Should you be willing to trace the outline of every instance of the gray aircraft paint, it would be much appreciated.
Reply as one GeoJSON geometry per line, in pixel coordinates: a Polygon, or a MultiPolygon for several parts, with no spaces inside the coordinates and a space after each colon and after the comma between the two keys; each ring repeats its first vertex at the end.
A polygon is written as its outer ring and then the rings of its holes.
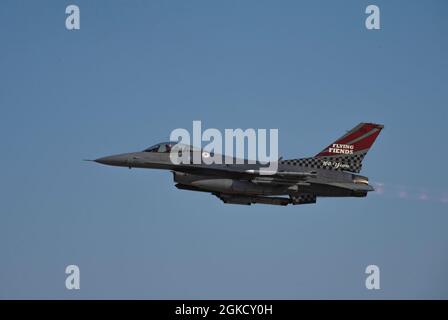
{"type": "MultiPolygon", "coordinates": [[[[260,175],[260,170],[266,167],[270,164],[250,163],[246,160],[241,164],[237,164],[236,159],[230,164],[209,164],[203,163],[199,164],[187,163],[176,164],[171,161],[169,149],[174,146],[176,142],[164,142],[140,152],[126,153],[99,158],[93,161],[107,165],[134,168],[163,169],[172,171],[174,181],[179,189],[204,192],[209,192],[221,199],[224,203],[243,204],[261,203],[278,205],[315,203],[318,197],[364,197],[375,188],[368,184],[368,178],[354,173],[358,173],[361,167],[361,163],[383,126],[369,123],[361,123],[326,148],[315,157],[278,161],[278,169],[273,175],[260,175]],[[349,155],[331,154],[333,144],[349,145],[353,153],[349,155]],[[348,165],[344,168],[324,165],[329,161],[340,161],[348,165]],[[349,137],[349,142],[337,143],[349,137]],[[371,140],[365,141],[374,134],[377,134],[371,140]],[[362,149],[357,149],[357,142],[362,149]],[[164,152],[157,152],[163,148],[164,152]]],[[[190,153],[202,153],[202,150],[192,149],[190,153]]]]}

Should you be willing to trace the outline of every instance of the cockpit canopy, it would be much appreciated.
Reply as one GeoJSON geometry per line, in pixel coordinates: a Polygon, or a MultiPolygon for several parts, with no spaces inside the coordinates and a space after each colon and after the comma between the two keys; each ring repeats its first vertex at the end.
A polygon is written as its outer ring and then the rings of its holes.
{"type": "Polygon", "coordinates": [[[144,150],[144,152],[152,152],[163,153],[167,153],[171,151],[171,148],[176,144],[172,142],[163,142],[158,144],[157,144],[150,147],[144,150]]]}
{"type": "Polygon", "coordinates": [[[178,145],[182,151],[192,150],[196,149],[189,145],[183,144],[178,144],[177,142],[169,141],[170,142],[165,142],[159,143],[148,148],[143,151],[144,152],[150,152],[165,153],[169,153],[175,145],[178,145]]]}

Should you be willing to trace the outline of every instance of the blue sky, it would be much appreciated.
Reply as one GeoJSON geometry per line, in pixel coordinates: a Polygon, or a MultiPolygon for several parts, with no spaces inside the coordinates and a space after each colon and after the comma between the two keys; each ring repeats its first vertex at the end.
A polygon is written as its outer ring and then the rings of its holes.
{"type": "Polygon", "coordinates": [[[2,1],[0,8],[0,129],[1,163],[0,190],[0,298],[178,298],[185,299],[208,298],[298,299],[303,298],[448,298],[448,233],[446,170],[447,74],[447,3],[442,1],[138,1],[2,1]],[[211,195],[176,190],[170,172],[107,167],[81,161],[110,154],[139,150],[166,139],[174,128],[191,128],[193,120],[201,120],[205,128],[278,128],[280,154],[287,158],[311,156],[361,121],[382,123],[386,126],[364,162],[363,174],[382,186],[382,194],[370,194],[366,199],[319,199],[316,205],[279,207],[256,205],[252,207],[225,205],[211,195]],[[366,6],[373,3],[381,8],[381,31],[368,31],[364,26],[366,6]],[[81,268],[81,291],[66,291],[64,269],[71,263],[81,268]],[[371,263],[381,267],[381,290],[366,291],[364,269],[371,263]],[[81,30],[65,30],[65,6],[76,3],[81,9],[81,30]]]}

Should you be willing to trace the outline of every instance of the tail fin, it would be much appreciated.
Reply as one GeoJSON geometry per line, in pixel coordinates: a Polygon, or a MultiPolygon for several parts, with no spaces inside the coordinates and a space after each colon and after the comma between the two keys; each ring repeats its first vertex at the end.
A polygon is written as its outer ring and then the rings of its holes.
{"type": "Polygon", "coordinates": [[[324,149],[314,157],[308,158],[289,160],[283,162],[294,165],[299,165],[307,167],[349,171],[355,173],[359,173],[362,167],[362,161],[384,126],[382,125],[370,123],[361,123],[324,149]]]}
{"type": "Polygon", "coordinates": [[[361,123],[355,127],[333,143],[320,152],[314,157],[321,159],[328,166],[335,168],[340,168],[343,170],[359,173],[361,169],[363,159],[373,144],[384,126],[382,125],[370,123],[361,123]]]}

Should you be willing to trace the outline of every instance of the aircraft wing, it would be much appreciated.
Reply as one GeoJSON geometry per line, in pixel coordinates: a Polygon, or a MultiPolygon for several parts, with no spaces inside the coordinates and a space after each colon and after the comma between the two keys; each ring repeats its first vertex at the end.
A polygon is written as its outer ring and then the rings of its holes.
{"type": "Polygon", "coordinates": [[[200,175],[208,175],[239,179],[260,181],[264,181],[272,183],[291,184],[296,184],[296,182],[300,182],[308,180],[310,178],[316,177],[317,173],[313,171],[305,172],[281,171],[272,171],[256,169],[252,169],[238,168],[237,166],[217,165],[179,165],[173,170],[176,171],[200,175]]]}

